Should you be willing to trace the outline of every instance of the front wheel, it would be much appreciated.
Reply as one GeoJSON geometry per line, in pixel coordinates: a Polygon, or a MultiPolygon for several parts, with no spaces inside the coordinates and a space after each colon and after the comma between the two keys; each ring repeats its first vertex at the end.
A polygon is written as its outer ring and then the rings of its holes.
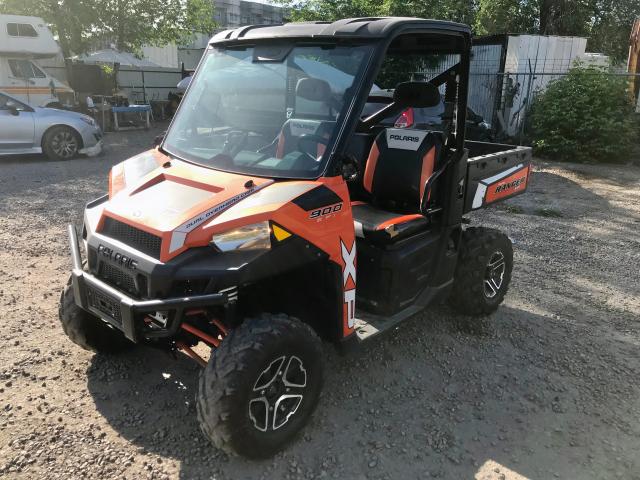
{"type": "Polygon", "coordinates": [[[81,146],[81,140],[79,134],[69,127],[63,126],[58,126],[49,130],[45,135],[42,146],[44,152],[50,160],[68,160],[77,156],[81,146]]]}
{"type": "Polygon", "coordinates": [[[75,303],[74,294],[70,279],[61,294],[59,305],[59,318],[63,329],[70,340],[84,349],[99,353],[115,353],[132,348],[135,344],[124,337],[122,333],[114,329],[98,318],[81,308],[75,303]]]}
{"type": "Polygon", "coordinates": [[[215,446],[229,453],[237,453],[250,458],[264,458],[272,455],[284,447],[306,424],[317,404],[323,381],[323,360],[320,340],[308,325],[282,314],[275,315],[265,314],[248,320],[232,331],[212,354],[207,365],[200,375],[197,397],[197,413],[202,430],[215,446]]]}
{"type": "Polygon", "coordinates": [[[462,242],[456,269],[453,288],[449,301],[452,307],[466,315],[481,316],[494,312],[503,301],[509,286],[513,264],[513,252],[511,240],[504,234],[496,230],[482,227],[474,227],[464,230],[462,237],[462,242]]]}

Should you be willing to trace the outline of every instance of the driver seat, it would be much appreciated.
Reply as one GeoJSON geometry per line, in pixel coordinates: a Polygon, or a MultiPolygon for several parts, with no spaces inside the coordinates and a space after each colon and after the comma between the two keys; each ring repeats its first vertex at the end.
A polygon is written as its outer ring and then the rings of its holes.
{"type": "Polygon", "coordinates": [[[391,244],[427,229],[430,221],[421,213],[420,207],[426,182],[433,172],[442,147],[441,137],[438,133],[421,130],[388,128],[380,132],[373,143],[365,166],[363,187],[370,195],[370,202],[352,202],[352,209],[356,236],[377,244],[391,244]]]}

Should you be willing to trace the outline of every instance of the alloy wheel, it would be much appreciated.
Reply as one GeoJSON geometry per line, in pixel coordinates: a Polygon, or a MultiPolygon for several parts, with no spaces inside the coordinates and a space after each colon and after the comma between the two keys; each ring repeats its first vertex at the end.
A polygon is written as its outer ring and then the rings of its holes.
{"type": "Polygon", "coordinates": [[[51,141],[51,147],[54,153],[61,158],[68,159],[74,157],[78,150],[78,143],[74,135],[70,132],[65,130],[56,133],[51,141]]]}
{"type": "Polygon", "coordinates": [[[281,356],[272,361],[260,374],[253,387],[252,394],[249,404],[249,416],[255,428],[263,432],[276,430],[285,425],[296,412],[302,403],[307,385],[307,372],[300,357],[293,356],[281,356]]]}
{"type": "Polygon", "coordinates": [[[492,254],[487,265],[484,280],[484,293],[486,297],[492,299],[497,295],[503,283],[506,266],[505,258],[503,252],[497,251],[492,254]]]}

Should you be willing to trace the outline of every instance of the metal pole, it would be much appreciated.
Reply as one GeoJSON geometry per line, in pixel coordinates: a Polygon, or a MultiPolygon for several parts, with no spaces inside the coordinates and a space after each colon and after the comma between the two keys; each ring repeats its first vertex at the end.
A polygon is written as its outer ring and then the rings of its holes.
{"type": "Polygon", "coordinates": [[[147,104],[146,96],[145,79],[144,68],[142,71],[141,69],[142,79],[143,98],[143,103],[146,104],[147,104]]]}

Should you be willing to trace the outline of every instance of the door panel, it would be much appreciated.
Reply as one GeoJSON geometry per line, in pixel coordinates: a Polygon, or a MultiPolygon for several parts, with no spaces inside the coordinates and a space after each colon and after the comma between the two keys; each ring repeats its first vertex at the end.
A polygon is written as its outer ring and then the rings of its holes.
{"type": "Polygon", "coordinates": [[[34,140],[34,120],[32,112],[21,111],[18,115],[12,115],[7,109],[0,109],[0,148],[4,150],[11,149],[17,149],[32,148],[34,140]]]}

